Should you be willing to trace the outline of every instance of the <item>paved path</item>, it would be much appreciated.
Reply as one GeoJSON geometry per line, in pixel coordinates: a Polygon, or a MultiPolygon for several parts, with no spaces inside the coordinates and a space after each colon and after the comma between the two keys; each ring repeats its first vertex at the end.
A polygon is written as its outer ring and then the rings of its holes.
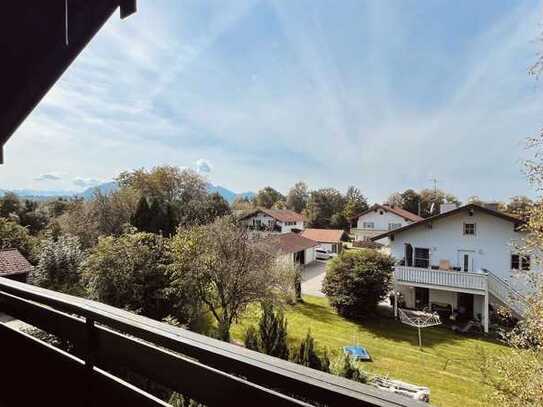
{"type": "Polygon", "coordinates": [[[326,261],[318,260],[310,264],[305,267],[302,274],[302,293],[305,294],[317,296],[324,296],[321,290],[322,288],[322,283],[325,275],[326,261]]]}

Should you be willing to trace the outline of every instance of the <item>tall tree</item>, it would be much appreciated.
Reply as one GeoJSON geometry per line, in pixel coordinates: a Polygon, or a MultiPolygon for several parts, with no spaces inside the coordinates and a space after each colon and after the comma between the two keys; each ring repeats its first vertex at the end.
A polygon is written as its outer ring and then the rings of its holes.
{"type": "Polygon", "coordinates": [[[408,189],[401,194],[401,201],[402,199],[401,207],[406,210],[410,212],[415,214],[420,215],[421,195],[416,192],[412,189],[408,189]]]}
{"type": "Polygon", "coordinates": [[[308,187],[305,182],[300,181],[295,184],[289,191],[287,195],[286,205],[288,209],[290,209],[298,213],[302,213],[306,206],[309,198],[309,192],[308,187]]]}
{"type": "Polygon", "coordinates": [[[343,213],[345,206],[345,199],[340,192],[333,188],[325,188],[310,192],[310,197],[304,213],[309,227],[318,228],[328,228],[332,227],[332,219],[334,215],[343,213]]]}
{"type": "Polygon", "coordinates": [[[268,244],[263,241],[250,240],[246,230],[238,225],[233,217],[223,217],[208,225],[178,230],[171,243],[173,259],[172,274],[175,284],[189,282],[194,288],[194,293],[207,307],[218,323],[218,336],[225,341],[229,341],[231,324],[237,319],[250,303],[257,301],[277,301],[279,291],[284,293],[286,285],[291,288],[293,277],[284,275],[283,269],[277,266],[276,256],[268,244]]]}
{"type": "Polygon", "coordinates": [[[0,217],[8,218],[11,215],[19,215],[21,208],[21,203],[18,197],[15,193],[10,192],[6,192],[4,196],[0,200],[0,217]]]}
{"type": "Polygon", "coordinates": [[[347,191],[345,198],[346,202],[343,214],[347,220],[351,220],[355,216],[368,209],[368,205],[367,198],[361,193],[359,189],[353,186],[350,186],[347,191]]]}
{"type": "Polygon", "coordinates": [[[254,208],[254,204],[253,203],[249,198],[242,196],[237,196],[234,200],[232,204],[232,209],[238,211],[244,211],[249,210],[254,208]]]}
{"type": "Polygon", "coordinates": [[[280,193],[271,187],[267,186],[259,191],[256,195],[254,200],[256,206],[267,208],[272,208],[277,201],[282,201],[286,198],[280,193]]]}
{"type": "Polygon", "coordinates": [[[326,372],[329,372],[329,361],[327,357],[323,360],[319,357],[316,351],[314,338],[312,337],[309,331],[304,339],[300,344],[299,347],[294,350],[292,357],[293,362],[301,365],[326,372]]]}
{"type": "Polygon", "coordinates": [[[525,196],[515,196],[510,199],[505,208],[505,211],[510,214],[517,216],[523,219],[527,219],[532,209],[535,204],[531,199],[525,196]]]}
{"type": "Polygon", "coordinates": [[[0,249],[16,248],[26,258],[31,261],[34,247],[35,247],[36,241],[29,233],[27,229],[13,221],[5,218],[0,218],[0,249]]]}

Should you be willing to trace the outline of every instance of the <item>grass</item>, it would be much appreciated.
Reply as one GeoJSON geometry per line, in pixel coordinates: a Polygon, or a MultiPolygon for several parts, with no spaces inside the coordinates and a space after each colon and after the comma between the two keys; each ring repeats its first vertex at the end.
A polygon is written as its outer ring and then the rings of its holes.
{"type": "MultiPolygon", "coordinates": [[[[333,356],[339,355],[343,346],[353,343],[353,339],[366,347],[372,358],[372,362],[361,362],[361,367],[369,372],[429,387],[431,391],[431,404],[438,406],[485,406],[485,389],[481,382],[481,375],[478,369],[478,361],[482,352],[494,353],[508,350],[505,346],[488,339],[461,336],[444,327],[436,327],[424,329],[422,334],[424,351],[418,350],[417,329],[403,325],[397,321],[386,317],[360,324],[348,320],[338,315],[325,298],[304,296],[304,302],[287,308],[285,313],[288,320],[289,341],[293,344],[299,343],[310,328],[320,352],[326,348],[333,356]]],[[[239,341],[243,341],[246,328],[251,324],[256,325],[259,317],[259,308],[255,306],[250,308],[242,322],[232,327],[232,336],[239,341]]]]}

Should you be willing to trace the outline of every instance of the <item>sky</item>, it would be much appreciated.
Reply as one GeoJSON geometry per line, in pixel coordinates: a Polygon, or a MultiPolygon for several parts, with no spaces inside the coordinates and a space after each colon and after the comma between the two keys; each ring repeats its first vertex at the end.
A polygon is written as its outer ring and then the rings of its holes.
{"type": "Polygon", "coordinates": [[[138,0],[138,13],[123,21],[114,15],[5,146],[5,164],[0,167],[0,188],[28,188],[44,190],[79,190],[114,178],[120,171],[166,164],[197,169],[213,183],[238,191],[255,191],[269,184],[285,194],[296,181],[303,180],[312,188],[357,186],[371,201],[383,201],[391,192],[432,187],[434,177],[439,187],[464,199],[474,194],[488,200],[502,200],[518,194],[534,195],[522,172],[522,160],[526,158],[525,140],[542,129],[543,84],[528,73],[543,48],[540,38],[543,7],[540,1],[419,1],[235,0],[225,1],[189,0],[138,0]]]}

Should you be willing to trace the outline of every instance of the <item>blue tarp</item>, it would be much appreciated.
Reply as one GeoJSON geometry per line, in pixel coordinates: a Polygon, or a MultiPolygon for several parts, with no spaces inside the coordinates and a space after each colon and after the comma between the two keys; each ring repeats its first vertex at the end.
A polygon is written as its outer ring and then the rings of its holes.
{"type": "Polygon", "coordinates": [[[371,359],[368,352],[367,351],[363,346],[359,345],[352,345],[350,346],[346,346],[343,348],[345,353],[349,355],[355,359],[356,360],[371,360],[371,359]]]}

